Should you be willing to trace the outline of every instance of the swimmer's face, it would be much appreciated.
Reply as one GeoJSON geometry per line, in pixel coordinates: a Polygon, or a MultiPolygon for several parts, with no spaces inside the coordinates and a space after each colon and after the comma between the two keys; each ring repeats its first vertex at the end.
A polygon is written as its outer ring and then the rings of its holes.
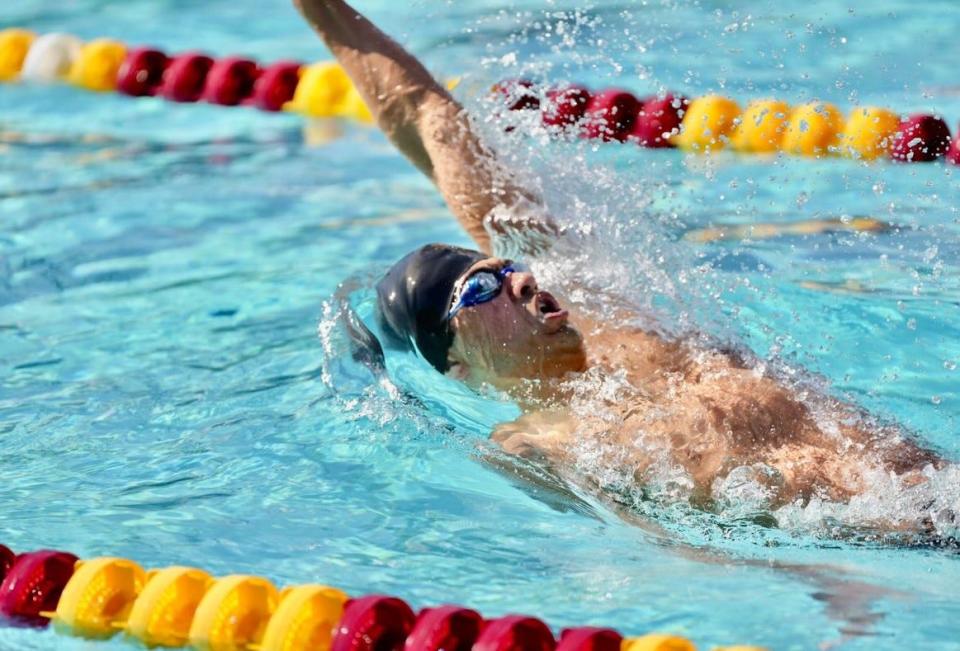
{"type": "MultiPolygon", "coordinates": [[[[557,377],[569,372],[583,370],[587,364],[581,334],[568,324],[568,313],[550,293],[539,288],[533,273],[517,270],[503,277],[501,290],[492,300],[460,309],[451,321],[455,337],[449,353],[453,368],[471,380],[497,383],[496,379],[557,377]]],[[[494,257],[475,263],[458,281],[455,296],[470,277],[479,271],[500,271],[508,262],[494,257]]]]}

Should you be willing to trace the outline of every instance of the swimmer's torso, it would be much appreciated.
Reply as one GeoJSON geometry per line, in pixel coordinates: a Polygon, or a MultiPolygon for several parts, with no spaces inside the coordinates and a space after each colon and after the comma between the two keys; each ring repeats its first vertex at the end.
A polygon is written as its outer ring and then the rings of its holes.
{"type": "Polygon", "coordinates": [[[630,472],[640,484],[648,481],[666,464],[678,465],[693,480],[696,495],[709,500],[715,483],[737,468],[768,489],[771,506],[815,497],[841,502],[864,490],[864,469],[882,467],[901,473],[915,471],[936,458],[897,436],[880,437],[859,426],[856,413],[836,400],[823,396],[810,396],[811,407],[775,379],[745,365],[732,354],[698,349],[638,329],[601,327],[596,323],[580,322],[590,354],[590,369],[578,379],[561,382],[542,398],[527,405],[526,414],[515,422],[499,427],[494,437],[510,453],[541,456],[551,463],[573,468],[588,455],[598,465],[630,472]]]}

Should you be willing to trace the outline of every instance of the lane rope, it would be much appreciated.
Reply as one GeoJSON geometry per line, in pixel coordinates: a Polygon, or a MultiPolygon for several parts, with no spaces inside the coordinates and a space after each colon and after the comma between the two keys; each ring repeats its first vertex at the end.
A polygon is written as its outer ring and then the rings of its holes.
{"type": "Polygon", "coordinates": [[[267,65],[242,57],[227,57],[216,59],[202,52],[194,51],[171,55],[152,47],[131,47],[113,39],[98,39],[85,43],[73,35],[58,33],[39,35],[25,29],[12,28],[0,31],[0,82],[66,83],[94,92],[115,92],[134,97],[156,96],[175,102],[205,102],[225,106],[250,106],[266,111],[291,111],[311,117],[341,117],[371,124],[373,118],[346,73],[336,64],[329,62],[306,64],[296,61],[280,61],[267,65]]]}
{"type": "MultiPolygon", "coordinates": [[[[297,585],[278,589],[268,578],[246,575],[214,576],[198,568],[179,566],[147,570],[132,560],[115,557],[84,559],[60,550],[39,550],[17,554],[0,544],[0,623],[41,628],[52,624],[55,631],[98,641],[122,634],[147,646],[190,647],[199,651],[573,651],[697,651],[693,643],[682,637],[662,633],[626,638],[611,628],[581,627],[562,630],[558,638],[542,620],[528,615],[509,615],[488,620],[471,608],[448,604],[414,611],[404,600],[388,595],[349,596],[337,588],[317,584],[297,585]]],[[[715,647],[715,651],[765,651],[758,646],[715,647]]]]}
{"type": "Polygon", "coordinates": [[[769,99],[752,100],[744,109],[733,99],[718,95],[689,98],[676,93],[640,98],[623,89],[607,89],[595,92],[578,85],[539,90],[530,80],[514,79],[501,82],[493,88],[508,111],[540,111],[542,124],[558,137],[582,137],[631,143],[650,148],[675,147],[693,152],[707,154],[726,149],[745,154],[781,154],[819,158],[837,156],[866,161],[888,159],[900,162],[928,162],[943,158],[952,164],[960,164],[960,137],[952,139],[949,128],[941,116],[922,113],[902,117],[890,109],[879,107],[853,107],[845,118],[839,108],[827,102],[810,102],[793,106],[781,100],[769,99]]]}
{"type": "MultiPolygon", "coordinates": [[[[884,107],[853,107],[846,116],[834,104],[813,101],[796,106],[774,99],[752,100],[744,109],[733,99],[717,95],[690,98],[673,93],[641,98],[619,88],[591,91],[580,84],[540,89],[527,79],[501,81],[493,89],[508,110],[540,112],[542,123],[556,135],[632,143],[651,148],[678,148],[703,154],[726,149],[747,154],[782,154],[818,158],[838,156],[866,161],[885,159],[901,162],[927,162],[942,159],[960,165],[960,136],[954,140],[944,119],[936,114],[918,113],[903,117],[884,107]]],[[[0,82],[66,83],[95,92],[116,92],[135,97],[156,96],[175,102],[204,102],[225,106],[250,106],[266,111],[290,111],[317,118],[346,118],[369,124],[373,117],[347,75],[337,63],[281,61],[266,65],[244,57],[215,58],[198,51],[169,55],[156,48],[128,46],[117,40],[97,39],[85,43],[73,35],[57,33],[39,35],[23,28],[0,30],[0,82]]]]}

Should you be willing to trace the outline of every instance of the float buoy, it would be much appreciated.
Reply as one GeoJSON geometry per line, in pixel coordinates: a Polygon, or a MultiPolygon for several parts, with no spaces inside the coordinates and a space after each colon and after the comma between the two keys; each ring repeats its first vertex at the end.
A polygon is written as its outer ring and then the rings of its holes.
{"type": "Polygon", "coordinates": [[[433,608],[424,609],[418,614],[416,622],[404,645],[404,651],[471,651],[484,625],[481,615],[472,609],[454,605],[446,605],[433,608]]]}
{"type": "Polygon", "coordinates": [[[672,138],[678,134],[686,111],[689,105],[689,100],[682,96],[677,96],[668,93],[663,98],[655,97],[649,98],[643,102],[630,134],[630,139],[645,147],[654,148],[672,147],[672,138]]]}
{"type": "Polygon", "coordinates": [[[672,138],[672,142],[684,149],[702,152],[716,151],[725,147],[734,128],[741,112],[739,105],[731,99],[717,95],[708,95],[691,100],[682,122],[681,132],[672,138]]]}
{"type": "Polygon", "coordinates": [[[750,103],[741,116],[731,136],[731,143],[734,149],[742,152],[753,153],[770,153],[779,151],[789,117],[790,109],[786,102],[775,100],[757,100],[750,103]]]}
{"type": "Polygon", "coordinates": [[[798,106],[791,112],[781,144],[782,151],[789,154],[812,157],[827,156],[832,151],[838,151],[839,140],[844,124],[843,116],[837,107],[829,103],[813,102],[798,106]]]}
{"type": "Polygon", "coordinates": [[[892,111],[879,107],[861,107],[853,110],[849,116],[841,136],[840,145],[841,151],[845,156],[869,161],[888,155],[900,125],[900,118],[892,111]]]}
{"type": "Polygon", "coordinates": [[[592,95],[587,105],[582,124],[582,132],[584,137],[595,138],[606,141],[614,140],[624,142],[630,133],[641,107],[640,101],[631,93],[617,89],[610,89],[592,95]]]}
{"type": "Polygon", "coordinates": [[[949,128],[942,118],[925,114],[911,116],[901,123],[892,145],[891,154],[891,159],[902,162],[928,162],[933,161],[944,155],[950,147],[951,139],[949,128]]]}
{"type": "Polygon", "coordinates": [[[16,79],[20,74],[26,56],[37,36],[33,32],[21,29],[12,28],[0,31],[0,81],[10,81],[16,79]]]}
{"type": "Polygon", "coordinates": [[[108,39],[97,39],[82,46],[68,73],[67,78],[69,82],[79,87],[98,92],[108,92],[116,89],[119,70],[126,58],[126,47],[120,42],[108,39]]]}
{"type": "Polygon", "coordinates": [[[78,557],[70,553],[56,550],[40,550],[19,555],[0,585],[0,615],[16,623],[39,627],[47,626],[65,587],[73,574],[78,557]]]}

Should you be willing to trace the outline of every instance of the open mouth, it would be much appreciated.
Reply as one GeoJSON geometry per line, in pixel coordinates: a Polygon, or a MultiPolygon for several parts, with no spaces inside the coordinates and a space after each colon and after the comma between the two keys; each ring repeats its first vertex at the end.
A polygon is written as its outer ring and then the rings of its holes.
{"type": "Polygon", "coordinates": [[[562,308],[558,300],[548,292],[542,291],[537,293],[536,302],[537,312],[541,322],[545,327],[546,334],[552,334],[558,331],[567,323],[568,311],[562,308]]]}

